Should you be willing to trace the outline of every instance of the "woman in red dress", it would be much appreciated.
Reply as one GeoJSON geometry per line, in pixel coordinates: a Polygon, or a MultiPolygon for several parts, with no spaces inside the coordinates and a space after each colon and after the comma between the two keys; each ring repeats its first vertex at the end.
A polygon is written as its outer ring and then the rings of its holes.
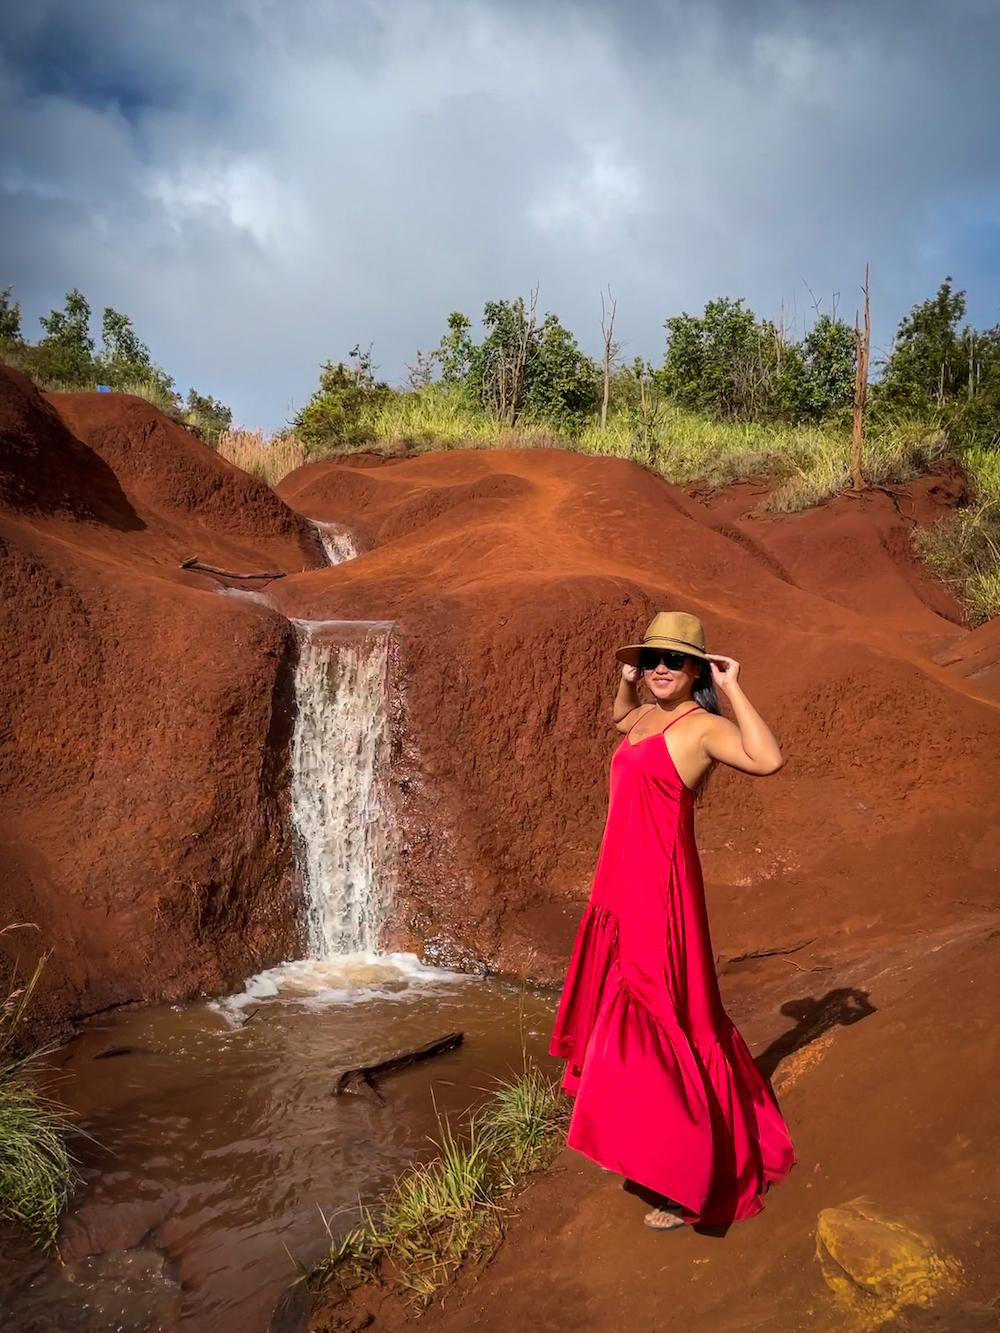
{"type": "Polygon", "coordinates": [[[716,977],[699,859],[694,836],[694,793],[716,761],[757,777],[775,773],[784,763],[777,742],[739,685],[740,665],[730,658],[706,652],[703,627],[695,616],[673,612],[656,615],[641,642],[617,650],[623,666],[612,718],[625,735],[612,760],[609,811],[590,901],[580,926],[555,1024],[551,1053],[568,1060],[563,1088],[575,1097],[568,1145],[659,1197],[662,1203],[644,1218],[655,1229],[727,1223],[754,1215],[768,1186],[784,1177],[795,1161],[790,1138],[772,1092],[722,1005],[716,977]],[[715,688],[729,698],[736,724],[720,716],[715,688]],[[654,702],[640,705],[637,688],[641,678],[654,702]]]}

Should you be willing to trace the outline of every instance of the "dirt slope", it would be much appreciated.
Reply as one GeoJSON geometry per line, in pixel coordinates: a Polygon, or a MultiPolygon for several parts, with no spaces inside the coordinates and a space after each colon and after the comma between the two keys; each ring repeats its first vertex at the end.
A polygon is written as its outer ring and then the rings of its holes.
{"type": "MultiPolygon", "coordinates": [[[[757,982],[784,988],[787,1016],[765,1010],[756,1017],[760,1065],[775,1078],[798,1151],[798,1165],[754,1220],[731,1227],[659,1235],[643,1228],[644,1201],[622,1189],[622,1182],[568,1150],[510,1206],[508,1236],[489,1266],[471,1267],[447,1295],[419,1318],[428,1333],[533,1329],[541,1333],[613,1333],[681,1327],[695,1333],[858,1333],[882,1325],[884,1332],[995,1333],[1000,1327],[1000,1238],[996,1203],[1000,1182],[1000,1116],[993,1098],[981,1094],[994,1081],[1000,1052],[995,1016],[1000,1002],[1000,939],[994,922],[910,937],[889,956],[876,953],[846,965],[829,960],[826,972],[794,973],[780,959],[760,960],[757,982]],[[873,1305],[867,1321],[840,1307],[815,1255],[819,1214],[862,1198],[867,1210],[928,1240],[939,1257],[959,1264],[956,1289],[932,1297],[930,1311],[911,1306],[888,1318],[873,1305]],[[813,1027],[789,1019],[811,1007],[818,1015],[813,1027]]],[[[414,1325],[407,1301],[363,1287],[347,1300],[332,1288],[318,1299],[309,1327],[317,1333],[366,1327],[374,1333],[398,1333],[414,1325]]],[[[729,1008],[735,1012],[752,994],[727,977],[722,982],[729,1008]]],[[[819,954],[796,955],[817,968],[819,954]]]]}
{"type": "Polygon", "coordinates": [[[959,489],[947,476],[919,484],[898,505],[882,494],[839,502],[793,518],[760,521],[747,491],[699,499],[623,461],[540,451],[440,453],[370,470],[330,463],[301,468],[279,487],[282,496],[312,518],[346,523],[370,550],[355,562],[289,579],[278,594],[286,610],[301,617],[387,617],[397,621],[399,706],[406,711],[408,744],[398,763],[396,796],[406,837],[405,900],[397,940],[428,944],[432,955],[482,958],[490,966],[557,980],[586,893],[605,813],[607,762],[616,739],[606,721],[616,675],[612,647],[633,638],[656,608],[683,607],[703,616],[711,645],[744,661],[746,689],[777,728],[790,762],[776,779],[758,783],[720,772],[711,779],[698,817],[718,949],[728,956],[814,937],[861,949],[868,940],[996,905],[1000,842],[991,813],[999,766],[1000,710],[973,682],[937,665],[932,655],[966,638],[957,608],[909,556],[910,513],[932,518],[959,489]]]}
{"type": "Polygon", "coordinates": [[[46,1013],[54,1019],[137,998],[179,995],[232,983],[293,947],[297,931],[283,799],[291,635],[283,616],[245,599],[218,596],[220,581],[177,568],[192,554],[235,571],[307,568],[321,563],[312,529],[265,487],[228,464],[140,400],[97,394],[41,397],[22,375],[0,369],[0,869],[4,887],[3,919],[38,925],[0,939],[0,965],[19,953],[25,965],[44,947],[54,950],[44,979],[46,1013]]]}

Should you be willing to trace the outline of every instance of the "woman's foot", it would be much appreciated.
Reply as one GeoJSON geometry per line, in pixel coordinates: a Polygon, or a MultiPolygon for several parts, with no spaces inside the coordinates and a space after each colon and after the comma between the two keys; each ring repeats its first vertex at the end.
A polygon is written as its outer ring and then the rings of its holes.
{"type": "Polygon", "coordinates": [[[644,1216],[644,1224],[651,1229],[662,1231],[670,1230],[685,1226],[685,1222],[680,1209],[666,1208],[654,1209],[644,1216]]]}

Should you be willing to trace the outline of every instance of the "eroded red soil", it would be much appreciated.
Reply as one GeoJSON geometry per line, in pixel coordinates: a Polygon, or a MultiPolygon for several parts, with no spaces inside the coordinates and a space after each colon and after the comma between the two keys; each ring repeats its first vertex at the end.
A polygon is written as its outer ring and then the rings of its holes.
{"type": "Polygon", "coordinates": [[[236,572],[313,567],[323,563],[312,529],[265,486],[233,467],[141,400],[100,395],[42,396],[18,373],[0,369],[0,532],[3,627],[0,672],[0,868],[5,889],[2,921],[36,924],[0,938],[4,957],[29,965],[41,950],[53,950],[42,982],[42,1016],[55,1021],[130,1000],[178,996],[235,984],[263,963],[284,957],[298,938],[284,797],[291,633],[283,616],[244,599],[217,595],[221,580],[179,569],[192,555],[236,572]]]}
{"type": "Polygon", "coordinates": [[[398,934],[547,980],[558,979],[589,881],[605,813],[607,763],[616,739],[606,720],[615,680],[614,646],[634,639],[654,610],[681,606],[703,617],[711,645],[743,661],[747,690],[774,724],[790,761],[777,779],[757,783],[725,773],[713,775],[701,804],[700,831],[718,950],[728,956],[814,937],[848,952],[880,937],[996,907],[1000,841],[992,816],[1000,734],[998,704],[978,682],[939,665],[934,656],[969,641],[957,605],[912,561],[908,534],[913,521],[938,516],[960,491],[950,476],[925,479],[898,501],[879,492],[788,518],[762,518],[753,512],[763,487],[698,498],[620,460],[528,450],[437,454],[368,470],[331,463],[306,466],[281,483],[282,496],[310,517],[346,523],[370,550],[356,562],[290,579],[275,592],[288,612],[305,617],[366,616],[396,620],[408,748],[399,761],[397,799],[407,837],[404,878],[409,907],[398,934]]]}
{"type": "MultiPolygon", "coordinates": [[[[776,779],[760,783],[722,773],[712,776],[698,818],[725,1001],[783,1094],[801,1164],[759,1217],[725,1235],[654,1235],[640,1226],[645,1205],[571,1153],[526,1192],[494,1263],[469,1273],[420,1319],[431,1330],[658,1330],[677,1325],[702,1333],[855,1327],[834,1304],[814,1255],[818,1212],[862,1196],[963,1264],[962,1290],[930,1311],[902,1312],[892,1328],[995,1329],[1000,1267],[996,1197],[1000,1115],[984,1089],[995,1079],[1000,841],[994,817],[1000,726],[1000,642],[989,627],[969,634],[956,604],[911,558],[909,532],[962,498],[960,477],[927,477],[897,498],[878,492],[787,518],[760,515],[764,486],[699,496],[613,460],[530,452],[436,455],[369,470],[328,464],[302,469],[280,488],[295,508],[358,530],[369,553],[349,566],[299,577],[281,590],[294,614],[394,617],[400,646],[399,681],[409,740],[397,796],[408,838],[404,877],[411,932],[510,970],[557,980],[583,904],[604,817],[616,644],[633,639],[654,609],[683,608],[700,614],[712,645],[744,662],[746,687],[779,732],[789,763],[776,779]]],[[[413,1308],[393,1295],[364,1288],[345,1303],[328,1294],[313,1312],[315,1330],[410,1328],[413,1308]]]]}
{"type": "Polygon", "coordinates": [[[16,373],[0,372],[0,526],[4,613],[0,748],[0,862],[6,893],[4,919],[38,924],[0,942],[26,958],[51,946],[44,1003],[52,1020],[127,1001],[222,989],[296,949],[298,926],[285,801],[292,629],[276,608],[218,593],[225,581],[179,568],[192,555],[229,570],[286,572],[268,593],[288,616],[395,620],[393,797],[399,819],[401,900],[391,943],[437,958],[557,982],[585,899],[604,818],[616,645],[634,638],[656,609],[685,608],[704,618],[711,646],[744,662],[746,687],[781,737],[789,764],[768,782],[714,774],[701,801],[699,822],[716,946],[730,1010],[772,1067],[802,1044],[817,1057],[786,1095],[802,1164],[760,1218],[720,1238],[647,1236],[637,1225],[641,1204],[570,1159],[532,1190],[496,1264],[427,1322],[433,1327],[657,1329],[678,1318],[695,1330],[823,1327],[826,1294],[811,1256],[817,1209],[867,1192],[937,1239],[966,1264],[968,1300],[984,1300],[992,1279],[997,1115],[985,1089],[994,1075],[999,838],[995,814],[1000,762],[1000,639],[991,626],[969,633],[955,604],[910,558],[909,531],[961,498],[960,477],[928,477],[897,498],[875,492],[792,517],[760,517],[761,486],[707,495],[678,489],[626,462],[551,451],[451,452],[367,467],[358,459],[303,467],[274,492],[229,465],[137,398],[39,395],[16,373]],[[305,518],[346,523],[365,554],[328,569],[305,518]]]}

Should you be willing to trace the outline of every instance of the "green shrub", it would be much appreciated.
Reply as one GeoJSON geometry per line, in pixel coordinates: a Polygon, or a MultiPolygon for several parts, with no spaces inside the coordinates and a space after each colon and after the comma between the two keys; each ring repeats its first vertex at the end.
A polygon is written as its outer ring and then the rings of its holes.
{"type": "Polygon", "coordinates": [[[946,584],[963,604],[974,626],[1000,615],[1000,450],[971,445],[962,452],[962,462],[973,489],[971,500],[963,509],[927,527],[913,529],[914,548],[930,570],[946,584]]]}
{"type": "Polygon", "coordinates": [[[68,1113],[47,1097],[31,1076],[32,1065],[45,1052],[44,1048],[26,1056],[20,1049],[25,1014],[41,974],[44,958],[26,984],[18,984],[15,976],[7,983],[6,996],[0,1003],[0,1220],[22,1225],[39,1245],[48,1246],[54,1244],[61,1214],[76,1176],[66,1145],[66,1135],[72,1124],[68,1113]]]}
{"type": "Polygon", "coordinates": [[[363,351],[358,344],[350,354],[350,364],[325,362],[321,368],[319,387],[305,406],[295,417],[292,428],[294,433],[303,443],[309,457],[321,457],[324,453],[345,445],[357,447],[375,439],[372,420],[379,407],[393,394],[388,386],[375,378],[370,348],[363,351]]]}
{"type": "Polygon", "coordinates": [[[792,422],[821,419],[844,409],[852,399],[855,369],[854,335],[844,322],[823,314],[800,343],[791,342],[774,322],[759,319],[739,300],[721,298],[707,303],[702,316],[683,314],[666,320],[667,352],[657,379],[668,398],[682,408],[712,417],[748,421],[784,420],[792,422]]]}

